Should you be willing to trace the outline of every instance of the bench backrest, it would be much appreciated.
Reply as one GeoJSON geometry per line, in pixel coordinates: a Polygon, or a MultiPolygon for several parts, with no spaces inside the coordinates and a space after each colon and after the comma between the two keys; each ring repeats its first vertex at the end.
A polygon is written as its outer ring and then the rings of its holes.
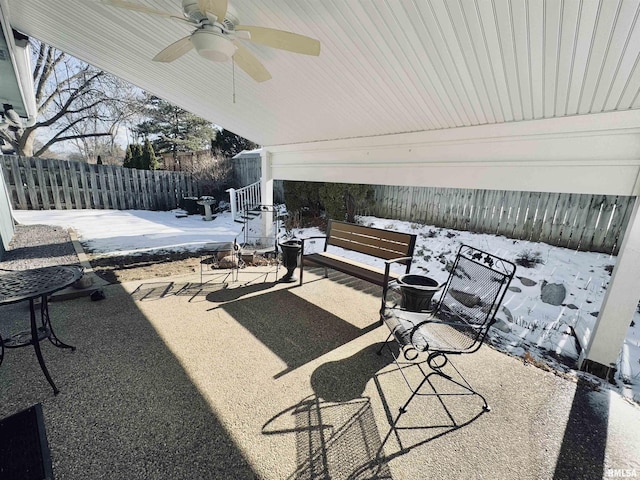
{"type": "MultiPolygon", "coordinates": [[[[417,235],[403,233],[337,221],[329,220],[325,248],[329,245],[340,247],[386,260],[404,257],[412,257],[414,251],[417,235]]],[[[399,262],[410,267],[411,260],[399,262]]]]}

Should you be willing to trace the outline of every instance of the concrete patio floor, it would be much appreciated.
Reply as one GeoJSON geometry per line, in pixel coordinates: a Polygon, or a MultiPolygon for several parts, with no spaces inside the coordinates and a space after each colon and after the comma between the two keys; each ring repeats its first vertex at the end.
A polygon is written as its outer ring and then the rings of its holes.
{"type": "MultiPolygon", "coordinates": [[[[41,401],[56,479],[361,479],[486,478],[558,479],[605,478],[622,470],[640,475],[640,409],[606,390],[594,391],[588,384],[565,379],[484,346],[477,354],[452,359],[456,366],[487,399],[493,410],[483,414],[482,402],[477,396],[417,397],[398,421],[398,408],[410,394],[389,353],[374,354],[389,333],[377,324],[379,289],[334,273],[326,280],[316,272],[305,273],[305,285],[275,283],[274,267],[252,267],[240,271],[239,281],[224,287],[216,276],[200,288],[198,274],[104,286],[105,300],[93,302],[87,297],[50,303],[51,319],[59,337],[78,348],[75,352],[58,350],[47,342],[42,344],[45,361],[61,393],[54,397],[31,348],[7,351],[0,372],[0,419],[41,401]]],[[[27,304],[0,308],[0,331],[5,336],[11,325],[28,319],[27,304]]],[[[448,385],[434,380],[434,388],[443,394],[448,385]]]]}

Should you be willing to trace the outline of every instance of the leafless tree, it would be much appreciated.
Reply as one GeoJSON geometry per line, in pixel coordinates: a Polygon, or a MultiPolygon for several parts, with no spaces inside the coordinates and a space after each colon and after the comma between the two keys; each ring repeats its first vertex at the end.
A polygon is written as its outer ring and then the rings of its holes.
{"type": "Polygon", "coordinates": [[[218,151],[214,152],[208,151],[195,152],[189,156],[189,160],[185,160],[181,162],[181,167],[183,171],[191,172],[198,181],[201,187],[203,195],[214,195],[231,186],[233,172],[231,159],[226,157],[218,151]]]}
{"type": "Polygon", "coordinates": [[[140,109],[139,91],[119,78],[78,60],[44,43],[32,42],[34,72],[33,77],[38,117],[35,125],[14,131],[0,130],[0,136],[15,149],[18,154],[28,156],[41,156],[53,145],[63,142],[80,142],[75,144],[86,158],[99,154],[87,139],[103,137],[113,137],[118,128],[140,109]],[[43,142],[36,147],[36,136],[43,142]]]}

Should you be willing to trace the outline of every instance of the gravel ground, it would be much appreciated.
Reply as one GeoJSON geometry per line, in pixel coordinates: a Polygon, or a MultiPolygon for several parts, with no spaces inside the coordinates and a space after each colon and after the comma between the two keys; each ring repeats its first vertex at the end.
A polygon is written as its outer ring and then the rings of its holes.
{"type": "Polygon", "coordinates": [[[67,230],[61,227],[42,225],[18,225],[14,236],[0,263],[0,269],[11,270],[21,270],[56,265],[77,264],[79,261],[67,230]]]}
{"type": "MultiPolygon", "coordinates": [[[[23,270],[56,265],[79,264],[78,258],[67,230],[61,227],[42,225],[18,225],[8,250],[4,254],[0,263],[0,276],[3,270],[23,270]]],[[[28,309],[28,304],[24,302],[17,304],[0,306],[0,335],[5,338],[24,329],[25,325],[23,320],[28,309]]]]}

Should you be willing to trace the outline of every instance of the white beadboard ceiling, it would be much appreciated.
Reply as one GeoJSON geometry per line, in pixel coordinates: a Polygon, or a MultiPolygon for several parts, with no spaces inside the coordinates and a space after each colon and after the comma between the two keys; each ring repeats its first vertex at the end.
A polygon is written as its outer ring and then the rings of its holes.
{"type": "MultiPolygon", "coordinates": [[[[241,23],[289,30],[321,40],[320,57],[311,57],[254,45],[248,46],[273,75],[271,80],[257,84],[236,67],[235,74],[236,100],[233,104],[232,65],[210,63],[192,51],[171,64],[154,63],[150,59],[164,47],[191,32],[190,26],[170,19],[106,6],[95,0],[0,0],[12,27],[119,76],[186,109],[264,146],[434,130],[640,108],[640,0],[230,0],[241,23]]],[[[181,15],[181,0],[136,0],[140,4],[181,15]]]]}

